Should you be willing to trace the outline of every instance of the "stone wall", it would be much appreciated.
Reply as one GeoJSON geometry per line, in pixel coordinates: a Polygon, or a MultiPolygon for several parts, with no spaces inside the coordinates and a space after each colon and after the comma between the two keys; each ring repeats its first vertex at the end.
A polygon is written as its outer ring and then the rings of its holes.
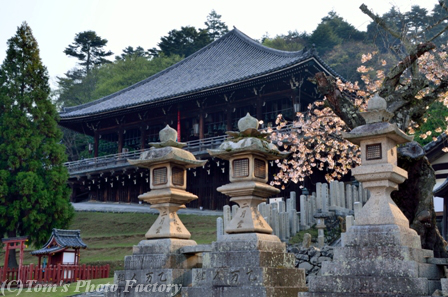
{"type": "Polygon", "coordinates": [[[334,253],[333,251],[333,247],[325,246],[320,249],[314,246],[308,247],[303,247],[299,245],[288,245],[287,251],[294,254],[296,258],[295,264],[296,268],[304,268],[306,276],[307,284],[309,276],[318,275],[322,266],[322,262],[327,261],[332,261],[334,253]]]}

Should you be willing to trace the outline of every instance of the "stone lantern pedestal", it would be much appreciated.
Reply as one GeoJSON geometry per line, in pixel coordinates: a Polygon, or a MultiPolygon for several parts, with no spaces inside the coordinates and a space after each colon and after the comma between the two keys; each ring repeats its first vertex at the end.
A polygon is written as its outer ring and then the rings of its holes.
{"type": "Polygon", "coordinates": [[[226,141],[216,150],[209,150],[210,155],[229,161],[229,184],[221,186],[217,190],[231,197],[231,201],[238,204],[239,208],[226,228],[225,234],[212,244],[212,250],[203,262],[203,267],[199,269],[193,269],[193,282],[191,288],[183,288],[182,293],[183,297],[200,296],[232,297],[245,296],[280,296],[284,297],[297,296],[297,293],[306,290],[304,269],[295,269],[295,255],[286,253],[285,244],[276,236],[272,234],[272,229],[258,211],[258,204],[266,202],[266,198],[278,193],[279,190],[266,184],[268,180],[268,171],[267,161],[286,157],[289,153],[280,153],[276,146],[264,140],[267,135],[258,131],[258,121],[249,114],[238,122],[239,132],[226,132],[235,139],[226,141]]]}
{"type": "Polygon", "coordinates": [[[150,203],[153,208],[159,210],[159,216],[145,235],[146,239],[133,247],[133,255],[125,257],[124,270],[115,272],[114,282],[118,287],[116,292],[106,293],[106,297],[170,296],[180,296],[180,289],[191,284],[191,268],[199,266],[201,261],[197,253],[182,253],[182,248],[189,247],[192,251],[197,244],[194,240],[190,240],[191,235],[178,217],[177,212],[180,208],[185,208],[185,204],[198,197],[186,191],[186,169],[205,165],[206,161],[198,161],[190,152],[180,149],[185,145],[176,141],[178,132],[168,126],[160,132],[160,143],[149,143],[154,148],[141,154],[139,160],[127,160],[133,165],[150,169],[150,191],[139,196],[140,200],[150,203]],[[164,288],[161,292],[159,288],[164,288]]]}
{"type": "Polygon", "coordinates": [[[321,275],[309,278],[309,293],[302,293],[298,296],[431,296],[435,290],[441,288],[439,270],[435,265],[427,263],[426,259],[433,257],[433,251],[421,249],[420,238],[415,231],[410,228],[408,220],[390,197],[390,193],[398,188],[398,184],[402,183],[407,177],[407,172],[397,166],[397,145],[413,140],[394,125],[388,122],[392,115],[386,109],[386,101],[382,98],[376,96],[369,101],[367,111],[362,114],[368,124],[356,128],[343,136],[361,147],[362,165],[353,169],[352,173],[357,180],[362,182],[364,187],[370,191],[371,197],[361,210],[356,214],[356,225],[349,227],[344,236],[344,247],[335,249],[333,262],[322,262],[321,275]]]}

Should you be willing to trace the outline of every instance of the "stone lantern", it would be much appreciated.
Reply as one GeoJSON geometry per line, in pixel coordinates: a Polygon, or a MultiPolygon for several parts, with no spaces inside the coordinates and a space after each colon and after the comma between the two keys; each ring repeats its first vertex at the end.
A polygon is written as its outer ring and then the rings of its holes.
{"type": "Polygon", "coordinates": [[[409,221],[390,197],[391,192],[398,189],[398,184],[404,182],[407,177],[407,172],[397,166],[397,144],[401,144],[412,141],[413,137],[407,135],[403,132],[394,124],[388,122],[394,115],[386,110],[387,105],[385,100],[377,95],[368,101],[367,111],[362,113],[367,124],[354,129],[349,133],[343,135],[346,139],[360,146],[362,159],[362,165],[351,170],[353,175],[358,181],[363,183],[364,188],[370,190],[371,196],[369,200],[356,216],[356,225],[398,225],[402,231],[410,235],[408,244],[420,246],[420,241],[415,231],[409,228],[409,221]]]}
{"type": "Polygon", "coordinates": [[[289,153],[281,153],[275,145],[268,143],[265,139],[267,134],[258,132],[258,121],[248,114],[238,122],[239,132],[226,132],[234,138],[221,144],[218,150],[209,150],[209,154],[229,161],[230,165],[229,175],[231,183],[220,187],[216,190],[227,195],[240,206],[225,230],[227,234],[219,237],[217,241],[212,243],[211,251],[202,267],[192,269],[193,284],[182,290],[183,296],[297,296],[299,292],[307,291],[304,268],[295,268],[295,255],[286,253],[286,246],[277,236],[272,234],[272,229],[258,211],[257,206],[272,194],[277,194],[279,190],[266,184],[268,178],[267,161],[286,157],[289,153]]]}
{"type": "Polygon", "coordinates": [[[159,216],[145,235],[146,239],[159,239],[163,238],[184,239],[188,239],[192,236],[177,216],[177,211],[181,208],[185,208],[185,204],[199,197],[186,191],[186,169],[202,166],[208,161],[197,160],[190,152],[180,149],[186,144],[176,142],[178,132],[167,125],[159,134],[161,143],[150,143],[152,149],[141,154],[139,160],[128,160],[130,164],[140,167],[148,168],[150,171],[150,187],[151,191],[143,194],[138,197],[141,200],[150,203],[153,208],[159,210],[159,216]]]}
{"type": "Polygon", "coordinates": [[[227,132],[233,139],[223,142],[218,150],[209,150],[209,154],[222,159],[229,160],[229,178],[231,183],[217,188],[218,191],[231,197],[230,201],[236,202],[239,206],[237,213],[230,222],[225,231],[227,233],[245,233],[250,232],[272,234],[272,229],[264,219],[257,209],[258,204],[265,202],[267,197],[281,192],[276,188],[266,184],[268,180],[268,170],[267,161],[284,158],[290,154],[280,152],[275,145],[266,141],[267,133],[262,133],[258,131],[259,124],[257,119],[253,117],[248,113],[245,117],[239,120],[238,124],[239,132],[227,132]]]}
{"type": "Polygon", "coordinates": [[[362,165],[351,170],[353,175],[371,194],[368,201],[356,214],[355,226],[350,224],[347,216],[347,230],[343,237],[343,246],[335,249],[333,261],[322,262],[320,275],[309,277],[308,292],[298,294],[302,297],[351,296],[355,297],[370,296],[431,296],[437,287],[435,281],[438,268],[427,260],[434,256],[433,251],[422,249],[420,239],[416,231],[410,228],[408,220],[390,197],[392,191],[407,178],[407,172],[397,166],[397,145],[411,141],[412,137],[407,136],[394,124],[388,122],[393,115],[386,110],[387,105],[384,99],[376,95],[368,103],[367,111],[361,114],[367,122],[342,136],[361,147],[362,165]]]}

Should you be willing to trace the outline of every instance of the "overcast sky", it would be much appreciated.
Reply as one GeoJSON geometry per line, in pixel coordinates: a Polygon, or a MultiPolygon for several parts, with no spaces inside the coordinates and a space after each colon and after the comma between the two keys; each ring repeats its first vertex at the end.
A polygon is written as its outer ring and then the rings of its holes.
{"type": "Polygon", "coordinates": [[[24,21],[28,22],[39,45],[43,62],[50,72],[52,86],[55,86],[55,77],[62,75],[76,65],[76,59],[67,57],[63,51],[74,39],[76,33],[91,30],[109,41],[107,48],[117,55],[127,46],[141,46],[146,49],[156,47],[161,36],[165,36],[170,30],[189,25],[203,29],[208,14],[214,9],[222,16],[221,20],[225,22],[231,30],[234,26],[252,38],[259,39],[267,33],[270,37],[296,30],[311,33],[324,16],[332,10],[360,30],[365,30],[370,19],[358,9],[363,2],[376,13],[382,14],[388,11],[394,5],[401,11],[409,11],[412,5],[419,5],[431,11],[438,0],[322,0],[314,1],[292,0],[282,1],[220,0],[174,0],[168,1],[120,0],[1,0],[0,35],[0,61],[4,61],[7,40],[14,35],[18,26],[24,21]]]}

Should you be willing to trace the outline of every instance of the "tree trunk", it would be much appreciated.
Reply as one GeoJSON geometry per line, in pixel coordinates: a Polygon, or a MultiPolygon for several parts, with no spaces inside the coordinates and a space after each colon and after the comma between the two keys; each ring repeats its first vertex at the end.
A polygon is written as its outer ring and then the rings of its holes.
{"type": "Polygon", "coordinates": [[[417,231],[421,238],[421,243],[423,248],[433,250],[435,257],[448,257],[448,254],[445,248],[447,244],[440,234],[436,224],[436,214],[434,209],[433,196],[433,188],[435,184],[435,173],[431,165],[425,155],[422,147],[417,142],[411,142],[399,148],[398,166],[402,168],[408,172],[408,179],[403,183],[399,185],[398,191],[394,191],[391,196],[394,201],[408,219],[411,228],[417,231]]]}

